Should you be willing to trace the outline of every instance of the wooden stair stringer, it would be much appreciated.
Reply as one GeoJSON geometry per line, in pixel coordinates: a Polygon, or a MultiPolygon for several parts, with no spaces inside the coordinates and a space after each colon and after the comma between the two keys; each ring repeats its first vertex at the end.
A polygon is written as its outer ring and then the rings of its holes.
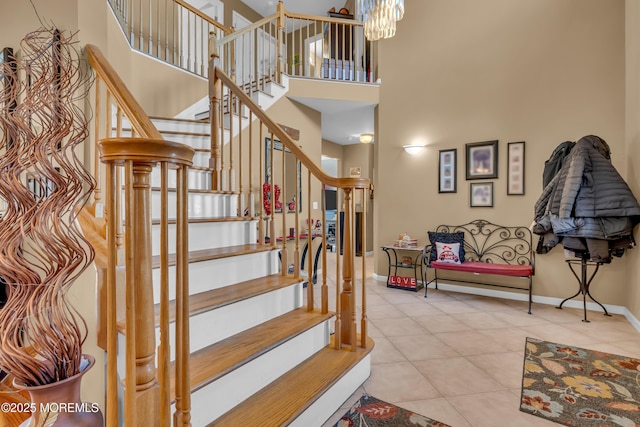
{"type": "Polygon", "coordinates": [[[258,426],[262,427],[273,426],[284,426],[291,423],[371,352],[374,346],[374,341],[368,337],[366,350],[357,346],[356,351],[336,350],[329,345],[313,356],[289,371],[284,375],[220,417],[207,425],[217,427],[258,426]]]}

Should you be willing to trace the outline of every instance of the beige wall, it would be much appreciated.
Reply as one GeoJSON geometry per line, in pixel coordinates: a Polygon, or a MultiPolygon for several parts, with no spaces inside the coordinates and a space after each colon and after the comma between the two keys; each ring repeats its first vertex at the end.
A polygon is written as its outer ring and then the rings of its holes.
{"type": "MultiPolygon", "coordinates": [[[[627,173],[627,181],[635,195],[640,195],[640,173],[632,165],[640,165],[640,3],[634,0],[626,0],[626,38],[626,127],[626,152],[625,161],[627,173]]],[[[629,252],[626,275],[628,290],[625,305],[636,319],[640,319],[640,266],[640,252],[637,248],[629,252]]],[[[638,232],[634,236],[638,241],[638,232]]]]}
{"type": "MultiPolygon", "coordinates": [[[[613,163],[623,176],[626,171],[624,121],[625,94],[624,81],[625,64],[624,1],[576,0],[488,0],[481,2],[473,0],[407,0],[405,18],[399,22],[396,37],[379,42],[381,80],[378,136],[375,146],[378,164],[376,184],[376,246],[388,243],[401,232],[407,232],[425,242],[426,231],[442,223],[456,224],[479,218],[507,225],[530,225],[533,219],[533,207],[541,192],[543,164],[558,143],[591,134],[599,135],[611,145],[613,163]],[[498,179],[486,180],[494,183],[494,208],[469,208],[469,182],[465,180],[464,154],[466,143],[499,139],[498,179]],[[526,195],[506,196],[506,158],[507,142],[526,141],[526,195]],[[438,149],[458,149],[458,190],[456,194],[437,194],[438,149]],[[401,149],[402,144],[427,143],[429,148],[417,156],[410,156],[401,149]]],[[[565,263],[562,248],[556,248],[551,253],[536,257],[535,295],[570,297],[577,289],[577,283],[565,263]]],[[[626,279],[628,256],[602,267],[593,283],[592,294],[604,303],[626,305],[629,285],[626,279]]],[[[386,258],[377,253],[376,273],[386,275],[386,258]]]]}
{"type": "MultiPolygon", "coordinates": [[[[253,22],[255,22],[263,18],[260,15],[240,0],[221,0],[224,4],[224,24],[228,27],[232,27],[232,15],[234,10],[247,19],[253,22]]],[[[274,14],[275,12],[275,6],[274,8],[274,14]]]]}

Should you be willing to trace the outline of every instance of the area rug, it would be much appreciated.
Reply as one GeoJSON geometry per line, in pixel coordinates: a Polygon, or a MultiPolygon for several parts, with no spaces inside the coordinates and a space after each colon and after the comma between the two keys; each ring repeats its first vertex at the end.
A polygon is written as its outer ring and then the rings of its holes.
{"type": "Polygon", "coordinates": [[[527,338],[525,350],[520,410],[563,425],[574,426],[615,427],[640,427],[640,360],[629,357],[589,350],[577,347],[527,338]]]}
{"type": "Polygon", "coordinates": [[[417,426],[424,427],[450,427],[449,425],[412,412],[376,398],[367,394],[363,394],[361,398],[347,412],[333,427],[413,427],[417,426]]]}

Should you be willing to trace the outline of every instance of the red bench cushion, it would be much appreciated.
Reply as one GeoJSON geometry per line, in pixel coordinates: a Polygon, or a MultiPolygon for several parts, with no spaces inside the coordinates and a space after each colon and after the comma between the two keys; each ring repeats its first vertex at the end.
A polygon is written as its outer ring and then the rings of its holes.
{"type": "Polygon", "coordinates": [[[430,262],[430,267],[442,270],[446,270],[485,274],[490,274],[507,276],[524,277],[532,276],[533,272],[533,267],[530,265],[518,265],[500,264],[480,262],[464,262],[460,264],[456,264],[437,261],[430,262]]]}

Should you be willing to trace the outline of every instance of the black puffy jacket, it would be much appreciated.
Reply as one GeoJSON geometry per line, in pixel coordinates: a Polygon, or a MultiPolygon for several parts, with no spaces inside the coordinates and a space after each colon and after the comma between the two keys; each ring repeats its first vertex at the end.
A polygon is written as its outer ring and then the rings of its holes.
{"type": "Polygon", "coordinates": [[[611,163],[609,148],[605,141],[593,134],[582,138],[576,143],[561,169],[550,183],[545,188],[535,207],[536,222],[541,225],[540,229],[561,236],[583,237],[602,239],[614,239],[631,233],[634,226],[640,222],[640,206],[628,186],[611,163]]]}

